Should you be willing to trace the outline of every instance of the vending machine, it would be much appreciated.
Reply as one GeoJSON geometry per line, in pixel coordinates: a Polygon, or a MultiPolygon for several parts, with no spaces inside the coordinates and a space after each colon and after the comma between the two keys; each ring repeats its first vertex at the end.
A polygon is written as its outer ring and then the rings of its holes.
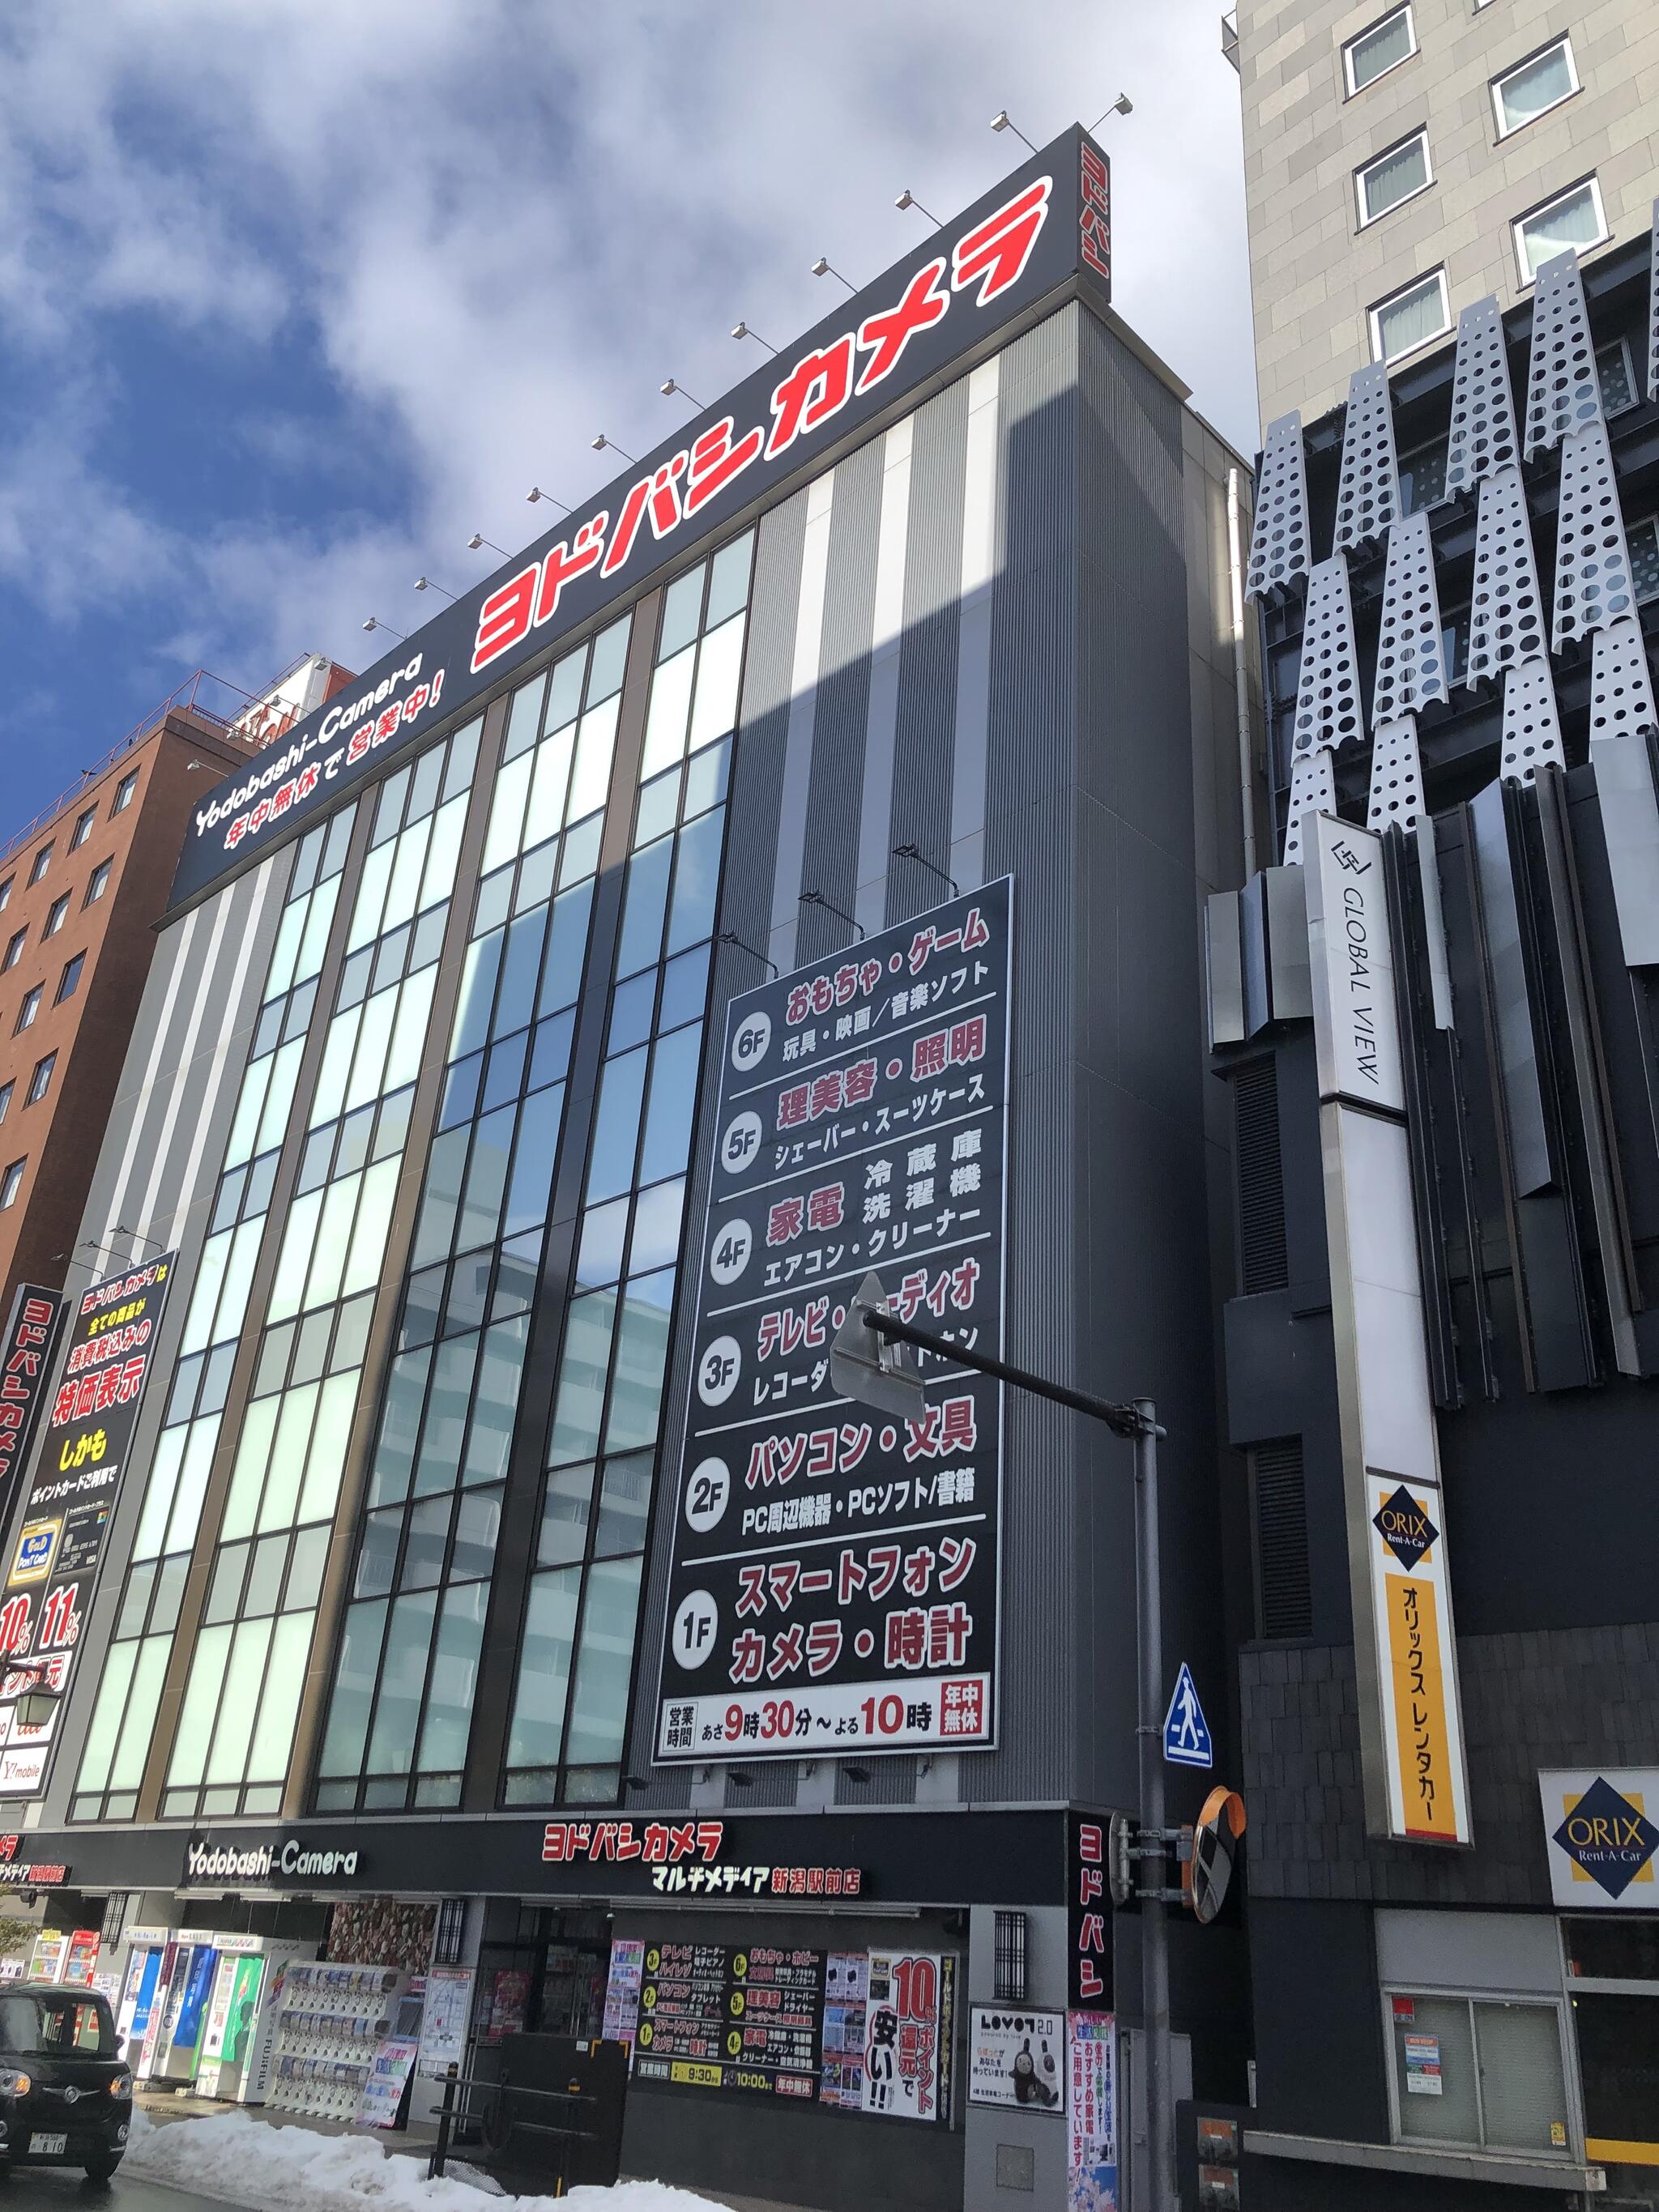
{"type": "Polygon", "coordinates": [[[238,2103],[263,2101],[263,2091],[257,2091],[256,2054],[269,2045],[273,2014],[289,1962],[314,1956],[315,1945],[252,1935],[219,1935],[218,1958],[204,2032],[196,2087],[205,2095],[238,2103]]]}

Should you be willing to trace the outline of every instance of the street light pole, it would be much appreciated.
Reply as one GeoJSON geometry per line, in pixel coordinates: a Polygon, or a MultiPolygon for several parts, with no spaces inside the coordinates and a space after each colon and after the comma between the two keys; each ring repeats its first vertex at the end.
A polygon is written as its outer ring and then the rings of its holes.
{"type": "Polygon", "coordinates": [[[1140,1890],[1141,1980],[1147,2128],[1149,2212],[1173,2212],[1175,2174],[1167,1934],[1161,1862],[1165,1842],[1161,1705],[1163,1668],[1157,1443],[1164,1434],[1150,1397],[1122,1404],[1077,1390],[904,1322],[887,1312],[879,1277],[872,1273],[854,1298],[831,1352],[834,1388],[903,1415],[907,1397],[921,1405],[921,1384],[915,1366],[870,1357],[861,1340],[866,1331],[884,1344],[908,1345],[1090,1417],[1133,1443],[1136,1550],[1139,1788],[1143,1869],[1150,1860],[1154,1878],[1140,1890]]]}

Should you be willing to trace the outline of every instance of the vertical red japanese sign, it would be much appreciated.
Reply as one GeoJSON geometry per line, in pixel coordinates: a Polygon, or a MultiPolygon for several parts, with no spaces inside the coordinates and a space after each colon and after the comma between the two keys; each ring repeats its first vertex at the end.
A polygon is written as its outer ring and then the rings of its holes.
{"type": "Polygon", "coordinates": [[[1108,1884],[1108,1816],[1073,1812],[1067,1816],[1066,1869],[1068,1932],[1068,2006],[1074,2010],[1110,2009],[1113,2001],[1112,1906],[1108,1884]]]}
{"type": "Polygon", "coordinates": [[[27,1460],[46,1387],[64,1301],[56,1291],[30,1284],[19,1285],[0,1345],[0,1528],[9,1518],[15,1483],[27,1460]]]}
{"type": "Polygon", "coordinates": [[[155,1342],[177,1255],[171,1253],[90,1286],[76,1300],[58,1382],[41,1431],[33,1473],[0,1601],[0,1796],[23,1796],[40,1790],[56,1720],[27,1728],[18,1717],[16,1700],[25,1691],[44,1688],[66,1692],[144,1391],[154,1362],[155,1342]]]}
{"type": "Polygon", "coordinates": [[[714,1172],[699,1252],[698,1310],[655,1744],[658,1762],[990,1746],[994,1740],[1002,1441],[1000,1386],[944,1358],[921,1355],[926,1406],[920,1419],[895,1421],[834,1392],[829,1350],[850,1297],[873,1267],[898,1316],[983,1352],[1000,1353],[1012,887],[1005,878],[732,1001],[724,1035],[714,1172]]]}

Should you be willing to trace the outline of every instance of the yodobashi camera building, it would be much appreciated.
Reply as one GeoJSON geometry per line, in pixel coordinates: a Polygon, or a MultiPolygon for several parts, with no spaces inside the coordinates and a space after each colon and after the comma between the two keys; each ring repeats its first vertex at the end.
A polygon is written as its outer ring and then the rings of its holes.
{"type": "MultiPolygon", "coordinates": [[[[629,2170],[822,2204],[990,2205],[1002,2185],[1060,2203],[1068,2166],[1133,2155],[1133,2086],[1109,2099],[1111,2025],[1138,2023],[1134,1928],[1098,1901],[1068,1922],[1068,1816],[1134,1806],[1134,1603],[1128,1449],[1081,1420],[934,1360],[922,1419],[896,1422],[832,1392],[828,1340],[872,1268],[899,1313],[1088,1389],[1156,1397],[1164,1423],[1166,1661],[1191,1660],[1224,1739],[1199,915],[1206,892],[1239,879],[1238,726],[1228,562],[1229,453],[1109,304],[1105,164],[1077,131],[1063,137],[204,801],[183,863],[82,1231],[117,1271],[166,1255],[165,1300],[131,1383],[112,1516],[78,1554],[58,1718],[14,1736],[0,1792],[70,1869],[79,1900],[142,1892],[144,1923],[323,1932],[346,1959],[364,1899],[467,1901],[440,1919],[450,1954],[474,1968],[474,2032],[625,2033],[635,2044],[629,2170]],[[1042,2019],[998,2055],[969,2056],[975,2010],[1042,2019]],[[1087,2130],[1036,2092],[1084,2064],[1087,2130]]],[[[1230,1929],[1176,1930],[1175,2025],[1200,2087],[1241,2090],[1230,1929]]],[[[30,1480],[43,1485],[97,1414],[99,1362],[59,1378],[30,1480]]],[[[371,1966],[398,1942],[430,1949],[420,1913],[380,1915],[371,1966]]]]}

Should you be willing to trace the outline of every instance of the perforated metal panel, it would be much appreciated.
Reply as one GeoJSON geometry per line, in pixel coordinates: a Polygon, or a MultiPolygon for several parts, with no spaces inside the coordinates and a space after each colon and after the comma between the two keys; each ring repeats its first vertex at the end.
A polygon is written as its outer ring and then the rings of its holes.
{"type": "Polygon", "coordinates": [[[1629,556],[1607,431],[1603,422],[1570,434],[1562,443],[1553,637],[1554,651],[1635,611],[1636,605],[1629,556]]]}
{"type": "Polygon", "coordinates": [[[1496,297],[1490,295],[1462,311],[1459,317],[1445,483],[1449,493],[1470,489],[1500,468],[1516,465],[1520,453],[1501,313],[1496,297]]]}
{"type": "Polygon", "coordinates": [[[1378,832],[1392,826],[1413,830],[1423,813],[1421,762],[1415,715],[1407,714],[1389,721],[1375,725],[1367,817],[1369,829],[1378,832]]]}
{"type": "Polygon", "coordinates": [[[1601,392],[1577,253],[1570,250],[1545,262],[1535,280],[1528,391],[1525,459],[1556,445],[1563,437],[1602,419],[1601,392]]]}
{"type": "Polygon", "coordinates": [[[1520,663],[1540,657],[1546,650],[1544,620],[1525,495],[1519,469],[1510,466],[1483,480],[1480,490],[1466,684],[1470,685],[1520,663]]]}
{"type": "Polygon", "coordinates": [[[1648,395],[1650,399],[1659,399],[1659,198],[1656,198],[1652,212],[1652,245],[1650,294],[1650,333],[1648,373],[1648,395]]]}
{"type": "Polygon", "coordinates": [[[1299,412],[1292,412],[1275,420],[1267,429],[1256,487],[1255,514],[1247,582],[1247,596],[1254,598],[1282,594],[1309,573],[1310,538],[1304,445],[1299,412]]]}
{"type": "Polygon", "coordinates": [[[1531,784],[1540,766],[1549,764],[1565,767],[1552,673],[1547,660],[1540,658],[1508,669],[1504,679],[1500,775],[1506,781],[1531,784]]]}
{"type": "Polygon", "coordinates": [[[1364,732],[1346,562],[1341,555],[1316,566],[1310,573],[1303,634],[1296,708],[1293,750],[1297,757],[1314,748],[1363,741],[1364,732]]]}
{"type": "Polygon", "coordinates": [[[1389,385],[1385,368],[1379,362],[1357,371],[1350,380],[1334,542],[1334,551],[1367,544],[1382,537],[1399,515],[1399,482],[1389,385]]]}
{"type": "Polygon", "coordinates": [[[1375,731],[1385,721],[1449,697],[1428,513],[1424,509],[1395,523],[1389,535],[1370,719],[1375,731]]]}
{"type": "Polygon", "coordinates": [[[1321,812],[1337,813],[1332,753],[1323,747],[1297,756],[1293,762],[1283,859],[1285,866],[1299,864],[1304,858],[1303,821],[1305,815],[1321,812]]]}
{"type": "Polygon", "coordinates": [[[1639,623],[1632,616],[1595,632],[1592,666],[1590,720],[1590,740],[1653,729],[1659,721],[1656,712],[1651,672],[1639,623]]]}

